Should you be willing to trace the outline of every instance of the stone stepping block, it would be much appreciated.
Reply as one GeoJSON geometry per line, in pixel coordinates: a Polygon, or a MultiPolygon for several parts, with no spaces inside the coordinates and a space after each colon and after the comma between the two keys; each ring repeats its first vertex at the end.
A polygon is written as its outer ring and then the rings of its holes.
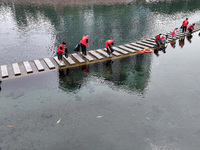
{"type": "Polygon", "coordinates": [[[91,51],[87,51],[98,59],[103,59],[104,57],[92,50],[91,51]]]}
{"type": "Polygon", "coordinates": [[[93,57],[88,54],[87,55],[83,55],[82,52],[80,54],[84,57],[89,61],[93,61],[95,59],[93,57]]]}
{"type": "Polygon", "coordinates": [[[81,63],[84,63],[86,61],[82,59],[77,53],[74,53],[70,55],[74,56],[73,57],[81,63]]]}
{"type": "Polygon", "coordinates": [[[32,73],[33,71],[33,70],[29,62],[28,61],[24,61],[23,63],[26,71],[28,73],[32,73]]]}
{"type": "Polygon", "coordinates": [[[1,74],[2,78],[5,78],[9,76],[8,74],[8,70],[6,65],[2,65],[1,68],[1,74]]]}
{"type": "Polygon", "coordinates": [[[117,47],[112,47],[113,49],[114,50],[123,54],[128,54],[129,52],[123,50],[117,47]]]}
{"type": "MultiPolygon", "coordinates": [[[[121,56],[121,54],[115,51],[112,53],[112,54],[116,56],[121,56]]],[[[107,54],[107,50],[105,47],[103,50],[106,51],[107,54]]]]}
{"type": "Polygon", "coordinates": [[[20,75],[21,73],[18,63],[13,63],[12,66],[13,70],[15,75],[20,75]]]}
{"type": "Polygon", "coordinates": [[[39,60],[34,60],[34,62],[39,72],[40,71],[44,71],[44,68],[39,60]]]}
{"type": "Polygon", "coordinates": [[[155,42],[156,41],[152,41],[142,40],[141,42],[153,45],[153,46],[157,46],[155,42]]]}
{"type": "Polygon", "coordinates": [[[75,63],[72,59],[72,58],[68,56],[66,59],[66,56],[63,55],[63,57],[70,65],[74,65],[75,63]]]}
{"type": "Polygon", "coordinates": [[[146,48],[147,48],[149,47],[138,44],[134,43],[130,43],[131,45],[145,49],[146,48]]]}
{"type": "Polygon", "coordinates": [[[55,66],[49,58],[44,58],[45,63],[46,63],[49,68],[50,69],[54,69],[55,67],[55,66]]]}
{"type": "Polygon", "coordinates": [[[140,44],[148,47],[151,48],[156,47],[154,45],[145,43],[143,42],[138,41],[137,44],[140,44]]]}
{"type": "MultiPolygon", "coordinates": [[[[57,56],[56,56],[54,57],[53,57],[56,62],[59,66],[60,67],[66,66],[65,65],[65,64],[62,60],[61,64],[60,61],[59,61],[57,56]]],[[[63,59],[65,57],[63,54],[63,59]]]]}
{"type": "Polygon", "coordinates": [[[100,49],[96,50],[96,51],[107,57],[110,57],[107,52],[104,51],[100,49]]]}
{"type": "Polygon", "coordinates": [[[123,45],[119,45],[121,46],[117,46],[120,48],[127,51],[134,53],[137,51],[134,50],[126,47],[123,45]]]}
{"type": "Polygon", "coordinates": [[[141,48],[140,48],[133,46],[129,44],[125,44],[125,46],[133,49],[139,51],[143,49],[141,48]]]}

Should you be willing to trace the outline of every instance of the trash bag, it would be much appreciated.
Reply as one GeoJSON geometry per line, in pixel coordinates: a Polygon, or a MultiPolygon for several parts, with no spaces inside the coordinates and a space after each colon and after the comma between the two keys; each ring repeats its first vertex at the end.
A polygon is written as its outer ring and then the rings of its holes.
{"type": "Polygon", "coordinates": [[[74,47],[74,51],[80,51],[80,44],[78,44],[74,47]]]}
{"type": "Polygon", "coordinates": [[[68,57],[68,50],[69,49],[65,48],[65,54],[64,54],[67,59],[68,57]]]}

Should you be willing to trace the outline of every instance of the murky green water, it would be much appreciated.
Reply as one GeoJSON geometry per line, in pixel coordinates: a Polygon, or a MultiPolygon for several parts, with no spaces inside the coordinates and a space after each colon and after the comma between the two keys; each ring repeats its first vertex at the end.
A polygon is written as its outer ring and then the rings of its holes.
{"type": "MultiPolygon", "coordinates": [[[[130,57],[57,72],[57,71],[4,81],[0,95],[0,150],[7,150],[66,150],[125,150],[199,150],[200,125],[199,94],[200,72],[199,67],[200,59],[199,42],[200,38],[196,32],[189,43],[186,37],[182,49],[177,39],[175,49],[169,43],[165,53],[159,50],[158,55],[153,54],[143,54],[130,57]]],[[[114,6],[66,7],[10,5],[5,4],[1,5],[1,27],[0,44],[2,48],[0,64],[6,64],[15,61],[20,61],[54,55],[54,50],[61,40],[70,41],[69,47],[73,47],[82,35],[87,33],[90,35],[91,49],[101,48],[107,38],[112,37],[117,45],[134,41],[173,29],[189,14],[191,22],[198,21],[199,10],[197,3],[188,3],[181,3],[179,8],[177,3],[165,3],[142,5],[114,6]],[[109,22],[109,15],[116,19],[109,22]],[[14,15],[14,9],[19,15],[14,15]],[[18,18],[16,24],[13,18],[18,18]],[[11,40],[6,40],[7,36],[11,40]],[[78,23],[71,24],[73,21],[78,23]]]]}

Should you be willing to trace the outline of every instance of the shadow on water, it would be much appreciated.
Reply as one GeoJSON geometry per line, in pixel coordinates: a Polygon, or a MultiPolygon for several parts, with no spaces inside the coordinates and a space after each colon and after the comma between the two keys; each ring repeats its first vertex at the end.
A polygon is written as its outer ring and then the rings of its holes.
{"type": "Polygon", "coordinates": [[[59,88],[65,91],[71,92],[75,92],[81,88],[91,77],[94,77],[98,79],[102,79],[102,82],[104,82],[109,86],[116,89],[120,89],[132,92],[143,92],[148,84],[149,76],[150,78],[151,62],[151,54],[139,54],[141,55],[132,56],[132,57],[115,60],[110,60],[106,62],[89,65],[71,69],[66,69],[59,71],[59,88]]]}

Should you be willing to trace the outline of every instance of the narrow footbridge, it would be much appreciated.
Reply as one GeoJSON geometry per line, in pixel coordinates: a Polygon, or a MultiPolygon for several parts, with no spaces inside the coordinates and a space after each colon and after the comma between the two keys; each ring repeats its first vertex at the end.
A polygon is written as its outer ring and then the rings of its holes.
{"type": "MultiPolygon", "coordinates": [[[[87,55],[85,57],[81,52],[70,54],[69,55],[67,59],[64,55],[63,58],[63,62],[64,63],[60,64],[57,58],[57,56],[50,58],[45,58],[31,61],[27,61],[9,64],[0,66],[0,80],[10,79],[18,77],[21,77],[33,74],[37,74],[42,72],[46,72],[54,70],[69,68],[81,66],[99,62],[121,58],[139,54],[139,51],[148,48],[154,49],[158,47],[157,46],[154,40],[154,37],[148,39],[139,41],[138,42],[121,45],[113,47],[114,51],[112,57],[110,57],[107,53],[105,47],[104,49],[100,49],[87,51],[87,55]]],[[[186,33],[182,33],[182,29],[178,29],[176,37],[174,38],[171,37],[171,32],[173,31],[168,32],[163,35],[168,35],[168,42],[170,42],[188,35],[188,30],[186,33]]],[[[195,24],[195,28],[194,32],[196,32],[200,30],[200,22],[196,23],[195,24]]]]}

